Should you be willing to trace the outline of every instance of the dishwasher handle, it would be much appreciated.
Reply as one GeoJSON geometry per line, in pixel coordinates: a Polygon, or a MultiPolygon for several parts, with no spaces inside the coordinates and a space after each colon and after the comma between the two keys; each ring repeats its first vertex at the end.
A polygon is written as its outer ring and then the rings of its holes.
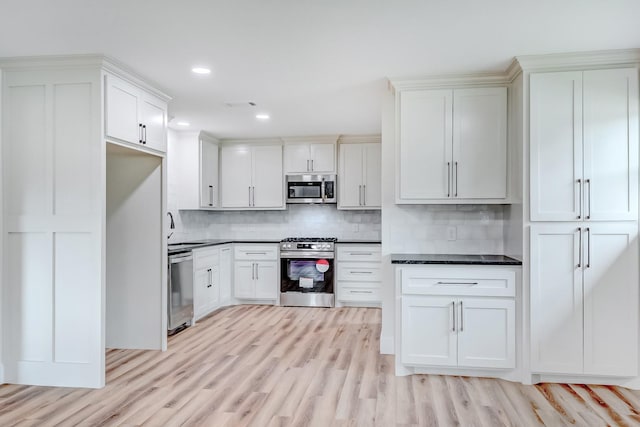
{"type": "Polygon", "coordinates": [[[182,262],[189,261],[193,259],[193,257],[192,253],[189,253],[185,254],[173,255],[169,256],[169,260],[170,264],[174,264],[182,262]]]}

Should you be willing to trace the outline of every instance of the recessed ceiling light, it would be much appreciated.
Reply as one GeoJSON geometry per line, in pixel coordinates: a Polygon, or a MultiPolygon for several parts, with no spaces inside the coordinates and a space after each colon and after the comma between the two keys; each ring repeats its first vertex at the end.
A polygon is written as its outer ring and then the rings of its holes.
{"type": "Polygon", "coordinates": [[[180,121],[176,123],[179,126],[183,126],[185,127],[190,126],[190,123],[185,121],[180,121]]]}
{"type": "Polygon", "coordinates": [[[211,71],[209,68],[199,67],[194,67],[193,69],[192,67],[192,72],[196,73],[197,74],[207,75],[211,73],[211,71]]]}
{"type": "Polygon", "coordinates": [[[267,120],[271,117],[267,114],[257,114],[256,117],[257,119],[262,120],[267,120]]]}

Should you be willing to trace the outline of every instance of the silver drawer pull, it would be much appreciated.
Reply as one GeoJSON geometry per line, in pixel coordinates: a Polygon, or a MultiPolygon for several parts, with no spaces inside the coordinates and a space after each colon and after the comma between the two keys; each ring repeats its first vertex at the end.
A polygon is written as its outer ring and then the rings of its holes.
{"type": "Polygon", "coordinates": [[[352,290],[349,292],[353,293],[370,294],[374,293],[372,292],[374,291],[362,290],[352,290]]]}
{"type": "Polygon", "coordinates": [[[350,271],[351,274],[373,274],[373,272],[371,271],[350,271]]]}
{"type": "Polygon", "coordinates": [[[454,285],[467,286],[471,286],[478,285],[478,282],[446,282],[440,281],[435,284],[440,285],[454,285]]]}
{"type": "Polygon", "coordinates": [[[265,255],[268,253],[264,252],[245,252],[246,255],[265,255]]]}
{"type": "Polygon", "coordinates": [[[371,252],[350,252],[351,255],[373,255],[373,253],[371,252]]]}

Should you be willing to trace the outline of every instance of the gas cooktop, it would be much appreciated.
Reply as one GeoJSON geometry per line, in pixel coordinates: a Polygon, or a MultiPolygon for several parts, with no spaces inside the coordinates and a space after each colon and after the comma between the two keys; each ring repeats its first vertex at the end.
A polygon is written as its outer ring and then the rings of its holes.
{"type": "Polygon", "coordinates": [[[329,237],[290,237],[282,240],[281,242],[333,242],[333,243],[337,242],[337,238],[329,237]]]}

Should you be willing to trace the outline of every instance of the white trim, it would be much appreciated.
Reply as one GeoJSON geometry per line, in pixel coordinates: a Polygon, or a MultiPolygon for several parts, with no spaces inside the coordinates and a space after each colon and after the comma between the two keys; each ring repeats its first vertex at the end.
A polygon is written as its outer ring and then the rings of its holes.
{"type": "Polygon", "coordinates": [[[115,75],[167,102],[172,98],[163,91],[157,88],[161,86],[144,78],[130,67],[113,58],[98,54],[80,54],[78,55],[58,55],[36,56],[14,57],[0,58],[0,68],[15,71],[42,69],[96,68],[100,68],[107,72],[115,75]]]}
{"type": "Polygon", "coordinates": [[[393,336],[381,336],[380,339],[380,354],[384,354],[395,355],[394,338],[393,336]]]}
{"type": "Polygon", "coordinates": [[[324,135],[322,136],[311,136],[289,137],[282,137],[281,139],[284,144],[315,143],[331,143],[335,144],[339,139],[339,135],[324,135]]]}
{"type": "Polygon", "coordinates": [[[410,79],[390,78],[389,80],[395,89],[400,91],[411,90],[418,90],[438,88],[458,88],[497,86],[506,86],[509,82],[506,72],[498,72],[496,73],[460,74],[427,76],[423,78],[410,79]]]}
{"type": "Polygon", "coordinates": [[[255,139],[225,139],[219,140],[219,143],[223,145],[230,145],[228,146],[235,145],[283,145],[283,142],[281,138],[257,138],[255,139]]]}
{"type": "Polygon", "coordinates": [[[341,135],[338,140],[339,145],[340,144],[363,143],[381,143],[381,134],[375,135],[341,135]]]}
{"type": "Polygon", "coordinates": [[[538,55],[529,55],[517,56],[515,59],[521,68],[528,71],[535,71],[550,70],[559,71],[567,69],[580,69],[605,67],[610,68],[636,66],[640,64],[640,49],[621,49],[617,50],[592,51],[538,55]]]}

